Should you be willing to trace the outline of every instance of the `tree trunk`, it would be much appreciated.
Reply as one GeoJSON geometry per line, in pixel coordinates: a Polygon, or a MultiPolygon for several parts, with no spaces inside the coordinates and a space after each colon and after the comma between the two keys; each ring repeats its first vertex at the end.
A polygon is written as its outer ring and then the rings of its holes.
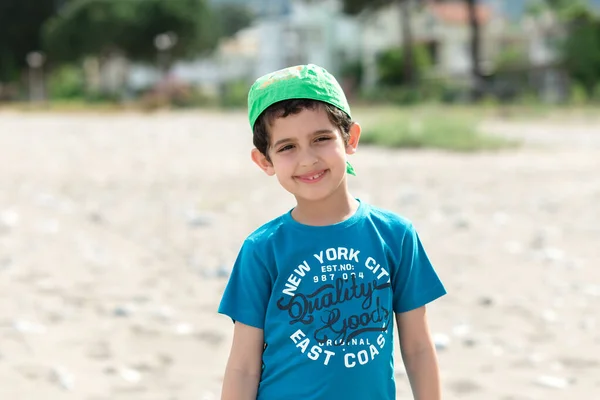
{"type": "Polygon", "coordinates": [[[481,96],[483,87],[483,76],[481,68],[481,36],[480,27],[476,7],[477,0],[466,0],[469,14],[469,19],[471,34],[471,44],[470,48],[471,52],[471,66],[473,85],[473,96],[476,100],[481,96]]]}
{"type": "Polygon", "coordinates": [[[410,0],[395,0],[400,8],[402,36],[403,41],[402,45],[403,51],[404,75],[406,80],[410,87],[416,87],[416,75],[414,58],[413,43],[410,8],[410,0]]]}

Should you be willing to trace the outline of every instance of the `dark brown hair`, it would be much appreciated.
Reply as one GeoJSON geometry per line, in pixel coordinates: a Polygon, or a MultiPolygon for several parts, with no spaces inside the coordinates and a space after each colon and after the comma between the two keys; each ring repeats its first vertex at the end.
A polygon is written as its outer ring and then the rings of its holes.
{"type": "Polygon", "coordinates": [[[293,99],[279,102],[272,105],[265,110],[259,117],[254,125],[253,134],[253,145],[270,161],[268,154],[268,149],[270,145],[270,140],[269,127],[271,127],[275,119],[282,118],[299,113],[305,109],[315,110],[321,107],[325,110],[331,123],[335,125],[340,131],[345,144],[348,143],[350,129],[353,123],[351,119],[346,113],[334,106],[320,101],[307,99],[293,99]]]}

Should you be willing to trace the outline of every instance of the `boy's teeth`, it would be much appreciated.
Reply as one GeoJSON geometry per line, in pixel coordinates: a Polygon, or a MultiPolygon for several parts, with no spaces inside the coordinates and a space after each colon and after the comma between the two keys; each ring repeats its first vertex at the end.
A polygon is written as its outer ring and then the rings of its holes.
{"type": "Polygon", "coordinates": [[[323,175],[324,175],[325,171],[322,171],[314,175],[310,176],[299,176],[300,179],[309,180],[315,180],[319,178],[323,175]]]}

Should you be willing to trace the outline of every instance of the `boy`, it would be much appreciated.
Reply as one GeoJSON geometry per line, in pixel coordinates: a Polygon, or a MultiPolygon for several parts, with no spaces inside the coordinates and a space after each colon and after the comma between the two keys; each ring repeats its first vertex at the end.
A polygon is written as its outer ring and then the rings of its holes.
{"type": "Polygon", "coordinates": [[[292,210],[257,229],[243,243],[218,310],[234,320],[234,338],[224,378],[222,400],[310,400],[395,400],[393,344],[394,316],[398,327],[402,354],[415,400],[437,400],[441,398],[437,359],[427,324],[425,305],[446,293],[423,248],[415,230],[409,220],[351,197],[347,185],[347,175],[355,173],[345,159],[356,152],[361,129],[351,118],[350,108],[339,84],[326,70],[314,65],[303,65],[274,72],[258,79],[251,88],[248,97],[250,124],[253,130],[252,160],[269,176],[276,176],[280,184],[296,198],[297,204],[292,210]]]}

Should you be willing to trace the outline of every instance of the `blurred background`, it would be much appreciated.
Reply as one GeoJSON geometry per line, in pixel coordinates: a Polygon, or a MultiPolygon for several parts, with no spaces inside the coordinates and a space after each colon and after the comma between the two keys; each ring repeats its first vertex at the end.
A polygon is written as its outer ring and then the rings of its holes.
{"type": "MultiPolygon", "coordinates": [[[[445,399],[544,400],[600,398],[600,209],[600,0],[0,0],[0,399],[73,399],[218,400],[232,333],[231,321],[215,312],[242,239],[263,223],[290,209],[294,199],[250,162],[252,142],[245,109],[248,88],[259,75],[291,65],[315,62],[337,75],[363,128],[360,150],[351,160],[359,175],[348,180],[354,195],[405,216],[414,222],[450,294],[430,306],[431,326],[439,353],[445,399]]],[[[398,398],[412,398],[396,342],[398,398]]]]}
{"type": "Polygon", "coordinates": [[[330,0],[316,1],[269,0],[236,1],[232,0],[122,1],[110,0],[4,0],[0,7],[0,102],[92,103],[135,104],[151,107],[165,106],[182,107],[217,105],[244,106],[246,87],[258,76],[284,66],[311,62],[324,66],[338,76],[355,101],[409,103],[434,100],[451,103],[479,100],[506,102],[529,100],[557,104],[599,101],[599,71],[598,18],[599,0],[565,0],[391,1],[330,0]]]}

